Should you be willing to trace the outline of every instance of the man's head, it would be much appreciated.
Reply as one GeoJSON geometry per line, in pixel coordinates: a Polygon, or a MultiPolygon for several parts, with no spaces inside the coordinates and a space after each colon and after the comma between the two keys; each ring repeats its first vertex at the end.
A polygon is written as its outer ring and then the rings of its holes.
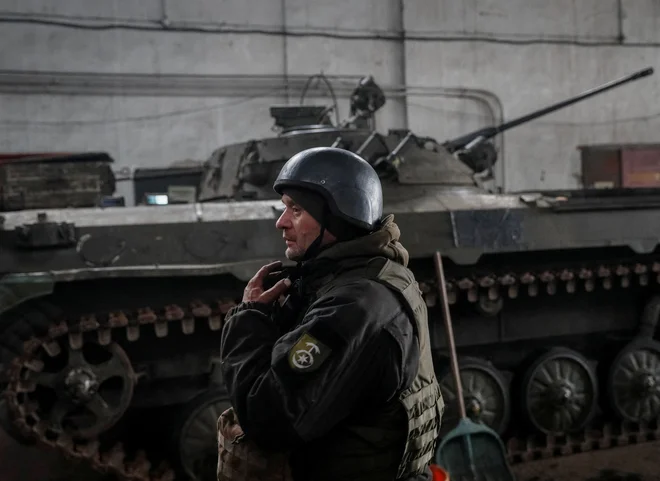
{"type": "Polygon", "coordinates": [[[275,191],[279,193],[285,206],[284,212],[275,225],[283,231],[283,236],[287,241],[287,258],[297,261],[314,256],[318,247],[338,241],[348,240],[369,233],[374,228],[382,216],[382,193],[380,181],[374,169],[366,161],[349,151],[341,149],[321,147],[305,150],[293,156],[283,167],[274,185],[275,191]]]}
{"type": "Polygon", "coordinates": [[[282,230],[287,246],[286,255],[290,260],[297,261],[302,260],[307,250],[321,234],[322,224],[325,228],[318,247],[323,246],[339,241],[349,240],[367,234],[369,231],[350,224],[332,213],[329,209],[325,200],[321,195],[309,189],[293,188],[283,188],[282,201],[285,207],[284,211],[276,223],[276,227],[282,230]]]}
{"type": "MultiPolygon", "coordinates": [[[[302,260],[307,250],[321,233],[321,222],[325,207],[325,202],[322,197],[312,191],[300,189],[284,189],[282,199],[284,206],[284,211],[276,223],[276,227],[282,230],[282,235],[286,242],[286,257],[291,260],[296,261],[302,260]]],[[[336,237],[326,229],[321,240],[320,245],[330,244],[336,241],[336,237]]]]}

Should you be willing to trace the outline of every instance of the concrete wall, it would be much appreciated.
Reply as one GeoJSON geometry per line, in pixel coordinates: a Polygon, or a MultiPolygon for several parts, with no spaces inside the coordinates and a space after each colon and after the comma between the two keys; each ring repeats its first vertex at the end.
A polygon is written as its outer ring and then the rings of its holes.
{"type": "MultiPolygon", "coordinates": [[[[160,0],[89,2],[82,0],[3,0],[0,10],[0,42],[7,47],[0,54],[0,151],[106,150],[117,159],[118,166],[156,166],[186,159],[205,159],[217,145],[272,134],[268,107],[274,103],[297,103],[307,75],[322,72],[331,77],[339,97],[341,116],[347,114],[347,96],[358,75],[371,74],[389,91],[407,85],[408,98],[392,95],[377,120],[379,128],[404,127],[442,139],[491,123],[502,114],[507,120],[649,65],[655,66],[658,57],[660,5],[654,0],[324,0],[160,0]]],[[[548,116],[505,134],[497,182],[508,190],[573,187],[579,184],[579,144],[613,142],[654,142],[660,108],[656,104],[658,81],[656,75],[548,116]]],[[[331,101],[322,85],[312,90],[310,101],[331,101]]]]}

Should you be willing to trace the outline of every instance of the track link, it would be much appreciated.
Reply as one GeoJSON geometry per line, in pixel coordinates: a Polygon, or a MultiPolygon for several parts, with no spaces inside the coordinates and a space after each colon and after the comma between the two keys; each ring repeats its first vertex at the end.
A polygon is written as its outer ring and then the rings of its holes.
{"type": "Polygon", "coordinates": [[[618,423],[605,423],[600,428],[592,427],[573,435],[551,436],[532,436],[525,438],[511,438],[506,442],[507,456],[511,464],[520,464],[537,460],[572,455],[597,450],[603,450],[635,444],[642,444],[660,439],[660,418],[650,423],[635,424],[626,422],[618,423]]]}
{"type": "Polygon", "coordinates": [[[111,473],[123,480],[138,481],[173,481],[176,474],[165,460],[149,460],[144,450],[138,450],[135,455],[129,458],[122,444],[118,443],[104,450],[99,439],[75,440],[65,432],[54,428],[46,421],[41,419],[38,410],[38,404],[27,398],[26,394],[36,391],[36,384],[25,381],[25,371],[39,372],[43,366],[36,355],[41,347],[50,355],[56,355],[61,349],[58,341],[67,342],[72,349],[81,349],[85,338],[95,333],[99,344],[108,345],[119,330],[124,330],[126,339],[130,342],[139,340],[141,330],[149,327],[153,328],[157,337],[161,338],[167,335],[172,323],[180,323],[182,334],[193,334],[197,322],[206,322],[210,331],[220,331],[226,313],[235,304],[233,300],[226,299],[210,305],[195,300],[187,309],[177,305],[168,305],[161,312],[148,308],[139,309],[132,315],[122,311],[113,312],[102,319],[92,316],[84,316],[75,321],[53,323],[45,336],[33,336],[23,342],[23,352],[13,359],[7,371],[9,381],[4,393],[9,409],[15,417],[14,423],[22,434],[59,451],[66,457],[85,460],[96,470],[103,473],[111,473]]]}
{"type": "MultiPolygon", "coordinates": [[[[80,349],[86,337],[95,334],[99,344],[110,345],[115,334],[122,329],[128,342],[138,341],[142,329],[153,328],[157,338],[166,337],[173,323],[178,323],[183,334],[191,334],[200,323],[206,323],[211,331],[219,331],[222,327],[224,316],[235,303],[232,299],[223,299],[210,304],[195,300],[189,306],[169,305],[161,310],[145,307],[134,312],[118,311],[102,316],[90,315],[74,320],[52,322],[44,335],[31,335],[22,343],[22,352],[14,357],[7,370],[8,382],[4,395],[15,418],[15,424],[21,432],[59,451],[68,457],[86,460],[96,471],[115,474],[120,480],[141,481],[175,481],[175,473],[165,460],[150,460],[142,449],[129,458],[121,443],[103,449],[98,438],[82,441],[74,440],[65,432],[55,430],[39,417],[38,408],[25,394],[35,391],[35,385],[24,382],[24,371],[39,371],[38,349],[42,348],[52,356],[60,349],[57,341],[66,341],[72,349],[80,349]]],[[[529,296],[536,296],[542,288],[549,295],[555,294],[560,287],[574,293],[579,285],[587,292],[593,291],[597,281],[604,289],[612,289],[616,283],[624,289],[635,283],[644,287],[651,282],[660,283],[660,261],[644,263],[584,266],[540,271],[487,273],[481,276],[457,278],[448,277],[447,285],[452,305],[466,297],[468,302],[476,302],[482,293],[493,301],[504,295],[516,299],[520,288],[526,288],[529,296]]],[[[550,457],[564,456],[597,449],[607,449],[632,443],[642,443],[660,439],[660,422],[656,422],[646,425],[606,424],[600,429],[589,429],[577,435],[556,437],[550,436],[515,437],[505,440],[510,463],[517,464],[550,457]]],[[[429,305],[435,304],[432,282],[420,284],[429,305]]]]}
{"type": "MultiPolygon", "coordinates": [[[[593,292],[597,286],[609,291],[615,287],[626,288],[636,285],[644,287],[652,283],[656,284],[660,283],[660,261],[653,260],[646,262],[624,262],[585,264],[547,269],[537,271],[527,270],[492,272],[479,275],[461,277],[448,275],[446,283],[449,303],[453,305],[464,298],[471,303],[478,302],[480,294],[484,294],[491,301],[506,297],[510,299],[516,299],[523,288],[530,297],[537,297],[542,291],[549,295],[554,295],[561,289],[570,294],[576,293],[580,288],[586,292],[593,292]]],[[[433,286],[436,281],[432,281],[420,284],[428,303],[434,305],[437,295],[433,286]]]]}

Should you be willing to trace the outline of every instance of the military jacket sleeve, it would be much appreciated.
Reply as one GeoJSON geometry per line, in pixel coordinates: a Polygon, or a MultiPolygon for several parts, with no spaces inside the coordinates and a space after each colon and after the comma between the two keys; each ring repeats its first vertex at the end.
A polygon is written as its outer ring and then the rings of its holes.
{"type": "Polygon", "coordinates": [[[252,302],[242,303],[230,312],[222,333],[221,358],[224,381],[240,423],[246,434],[263,447],[285,449],[321,436],[351,414],[359,410],[384,404],[413,377],[418,358],[417,343],[410,321],[387,288],[370,281],[337,287],[311,305],[299,326],[282,336],[270,318],[268,306],[252,302]]]}

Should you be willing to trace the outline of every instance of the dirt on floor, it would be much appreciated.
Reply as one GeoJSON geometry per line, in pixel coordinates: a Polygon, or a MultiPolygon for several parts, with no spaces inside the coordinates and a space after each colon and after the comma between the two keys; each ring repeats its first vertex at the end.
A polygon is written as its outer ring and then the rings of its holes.
{"type": "MultiPolygon", "coordinates": [[[[512,466],[517,481],[660,481],[660,441],[574,455],[566,458],[553,458],[512,466]]],[[[0,429],[0,480],[5,481],[108,481],[109,477],[103,477],[86,466],[73,465],[52,451],[41,448],[21,446],[8,436],[0,429]]]]}
{"type": "Polygon", "coordinates": [[[517,481],[660,481],[660,441],[637,445],[633,445],[600,451],[594,451],[575,455],[565,458],[561,457],[531,462],[512,467],[517,481]]]}

